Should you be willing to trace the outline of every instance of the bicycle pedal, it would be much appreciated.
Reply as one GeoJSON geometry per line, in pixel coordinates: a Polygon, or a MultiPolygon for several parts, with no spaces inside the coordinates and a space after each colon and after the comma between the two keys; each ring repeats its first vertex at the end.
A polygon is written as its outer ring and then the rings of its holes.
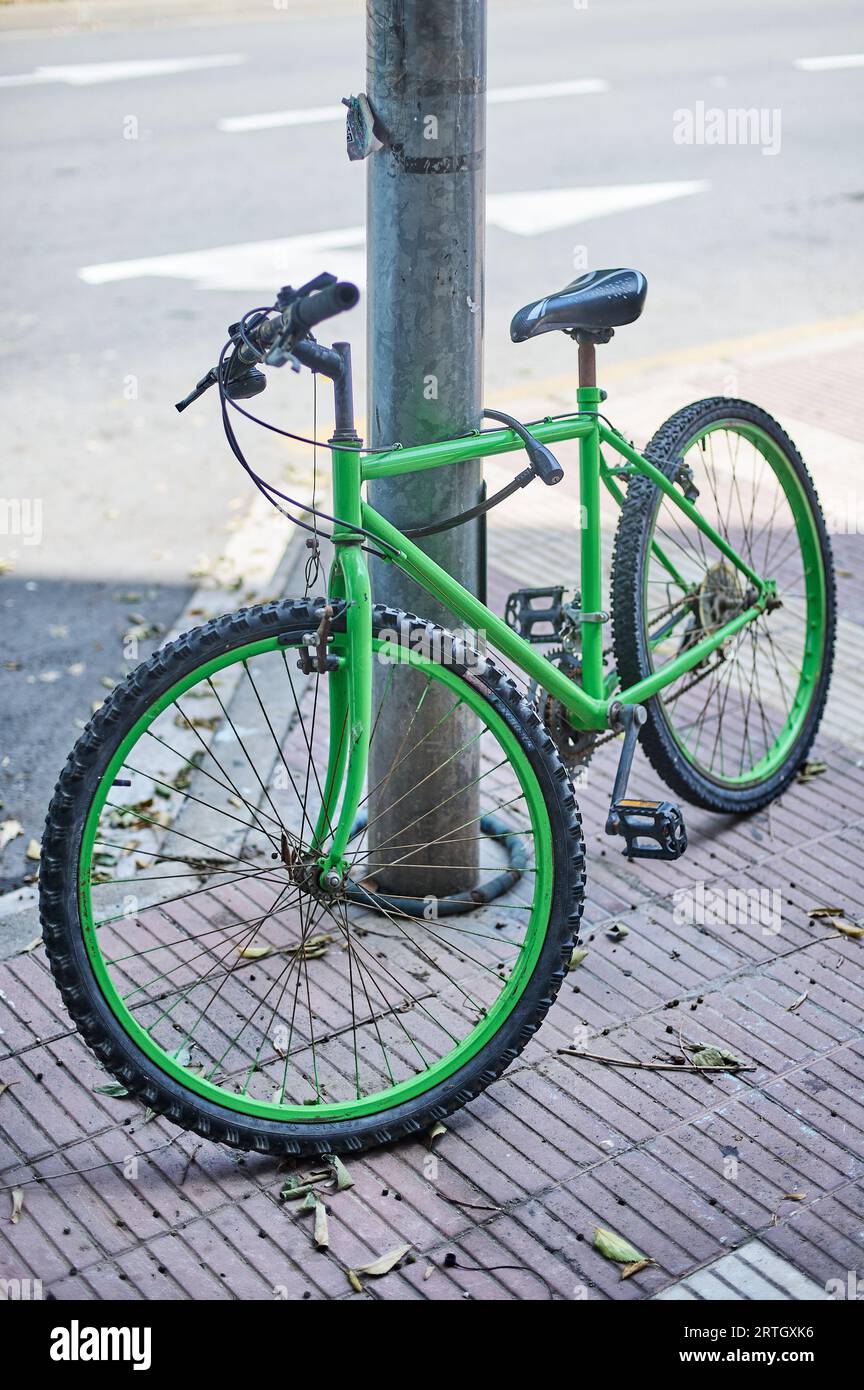
{"type": "Polygon", "coordinates": [[[504,615],[506,623],[525,640],[533,644],[546,644],[554,641],[559,635],[564,614],[563,598],[565,590],[564,586],[553,586],[548,588],[527,588],[514,591],[507,598],[504,615]]]}
{"type": "Polygon", "coordinates": [[[612,803],[606,825],[606,834],[622,835],[627,843],[623,852],[629,859],[642,858],[671,861],[679,859],[687,849],[688,839],[682,813],[679,807],[669,801],[655,802],[633,799],[621,799],[612,803]]]}

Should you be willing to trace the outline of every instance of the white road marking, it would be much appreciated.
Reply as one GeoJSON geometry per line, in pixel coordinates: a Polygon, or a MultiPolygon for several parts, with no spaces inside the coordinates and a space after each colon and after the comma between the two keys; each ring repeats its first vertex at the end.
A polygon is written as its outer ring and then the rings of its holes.
{"type": "Polygon", "coordinates": [[[609,91],[609,83],[602,79],[573,79],[558,82],[505,87],[488,90],[487,97],[487,104],[499,104],[531,100],[551,99],[566,96],[596,94],[609,91]]]}
{"type": "MultiPolygon", "coordinates": [[[[242,133],[288,126],[333,122],[345,119],[346,111],[344,105],[315,107],[223,118],[218,123],[218,129],[228,133],[242,133]]],[[[601,79],[575,79],[559,82],[508,87],[489,90],[486,100],[490,105],[532,100],[552,99],[566,96],[596,94],[608,91],[609,83],[601,79]]]]}
{"type": "Polygon", "coordinates": [[[202,289],[231,290],[261,289],[273,293],[284,282],[301,284],[320,273],[322,256],[326,254],[327,266],[340,277],[362,283],[365,278],[365,229],[361,226],[265,241],[217,247],[183,253],[84,267],[79,273],[81,280],[94,285],[141,277],[161,277],[193,281],[202,289]]]}
{"type": "MultiPolygon", "coordinates": [[[[142,277],[161,277],[193,281],[202,289],[225,290],[261,289],[272,292],[286,280],[299,285],[321,271],[323,258],[332,273],[362,285],[365,280],[365,227],[357,226],[303,235],[88,266],[79,271],[80,278],[89,284],[96,285],[142,277]]],[[[598,217],[705,192],[710,186],[705,180],[531,191],[490,195],[487,200],[487,224],[519,236],[533,236],[598,217]]]]}
{"type": "Polygon", "coordinates": [[[61,83],[74,86],[87,86],[109,82],[175,74],[184,72],[240,65],[246,61],[246,56],[241,54],[218,54],[209,56],[169,59],[135,60],[102,63],[39,67],[29,74],[0,76],[0,87],[10,87],[61,83]]]}
{"type": "Polygon", "coordinates": [[[805,71],[820,71],[859,67],[864,66],[864,53],[850,54],[794,59],[794,65],[798,68],[805,71]]]}
{"type": "Polygon", "coordinates": [[[521,236],[532,236],[606,215],[643,207],[707,191],[708,181],[694,181],[617,185],[545,190],[491,195],[487,201],[487,223],[521,236]]]}

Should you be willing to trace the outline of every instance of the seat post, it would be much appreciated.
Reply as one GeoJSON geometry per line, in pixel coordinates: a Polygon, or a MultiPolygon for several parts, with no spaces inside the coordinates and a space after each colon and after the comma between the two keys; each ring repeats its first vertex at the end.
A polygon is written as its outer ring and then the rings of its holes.
{"type": "Polygon", "coordinates": [[[578,383],[580,387],[596,387],[596,367],[595,344],[593,338],[588,338],[581,334],[578,338],[578,383]]]}

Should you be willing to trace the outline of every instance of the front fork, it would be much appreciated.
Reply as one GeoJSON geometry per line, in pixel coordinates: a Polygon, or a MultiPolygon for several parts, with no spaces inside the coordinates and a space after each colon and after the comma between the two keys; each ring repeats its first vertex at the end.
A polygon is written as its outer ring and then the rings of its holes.
{"type": "Polygon", "coordinates": [[[333,891],[343,882],[347,872],[346,852],[354,828],[366,779],[371,725],[373,664],[371,582],[359,535],[347,527],[360,525],[360,461],[355,448],[333,451],[334,515],[340,518],[333,531],[336,555],[329,575],[329,599],[345,603],[345,632],[335,635],[332,648],[338,664],[327,674],[329,699],[329,746],[327,774],[321,791],[322,804],[314,834],[313,847],[319,851],[320,882],[333,891]]]}

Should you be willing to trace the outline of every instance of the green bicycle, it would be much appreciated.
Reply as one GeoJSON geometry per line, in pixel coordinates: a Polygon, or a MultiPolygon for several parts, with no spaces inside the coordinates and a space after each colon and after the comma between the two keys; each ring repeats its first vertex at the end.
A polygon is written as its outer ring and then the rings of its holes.
{"type": "Polygon", "coordinates": [[[152,1110],[217,1141],[260,1152],[296,1154],[353,1150],[422,1130],[479,1094],[519,1054],[553,1002],[575,947],[585,889],[584,847],[571,773],[602,737],[624,734],[607,824],[630,858],[676,859],[687,846],[678,805],[629,799],[625,789],[637,738],[660,777],[685,800],[721,813],[749,813],[767,804],[790,784],[812,745],[827,696],[835,634],[834,580],[827,532],[812,482],[796,448],[774,419],[750,403],[723,398],[700,401],[672,415],[641,454],[600,414],[594,347],[641,313],[646,281],[637,271],[593,272],[515,315],[513,340],[560,328],[579,341],[577,409],[527,426],[515,421],[433,445],[364,451],[353,424],[350,347],[316,343],[312,327],[357,302],[357,288],[324,276],[234,324],[218,364],[178,408],[217,384],[230,446],[276,506],[293,502],[248,466],[229,423],[229,409],[264,386],[260,364],[305,366],[334,382],[332,562],[326,599],[281,600],[220,617],[168,644],[130,674],[93,717],[69,757],[49,810],[42,854],[41,909],[49,961],[72,1019],[103,1065],[152,1110]],[[460,519],[479,514],[539,477],[550,486],[563,474],[549,446],[578,439],[581,507],[580,593],[565,604],[562,590],[515,593],[501,619],[363,500],[364,482],[525,449],[529,464],[508,486],[460,519]],[[400,567],[531,683],[527,698],[499,662],[457,634],[373,605],[367,552],[400,567]],[[599,500],[604,485],[620,505],[611,584],[612,650],[605,650],[599,500]],[[442,894],[429,898],[392,888],[400,865],[442,873],[442,894]],[[464,867],[472,886],[448,894],[441,842],[448,865],[464,867]],[[370,752],[387,728],[385,774],[368,776],[370,752]],[[387,727],[388,689],[400,682],[400,728],[387,727]]]}

